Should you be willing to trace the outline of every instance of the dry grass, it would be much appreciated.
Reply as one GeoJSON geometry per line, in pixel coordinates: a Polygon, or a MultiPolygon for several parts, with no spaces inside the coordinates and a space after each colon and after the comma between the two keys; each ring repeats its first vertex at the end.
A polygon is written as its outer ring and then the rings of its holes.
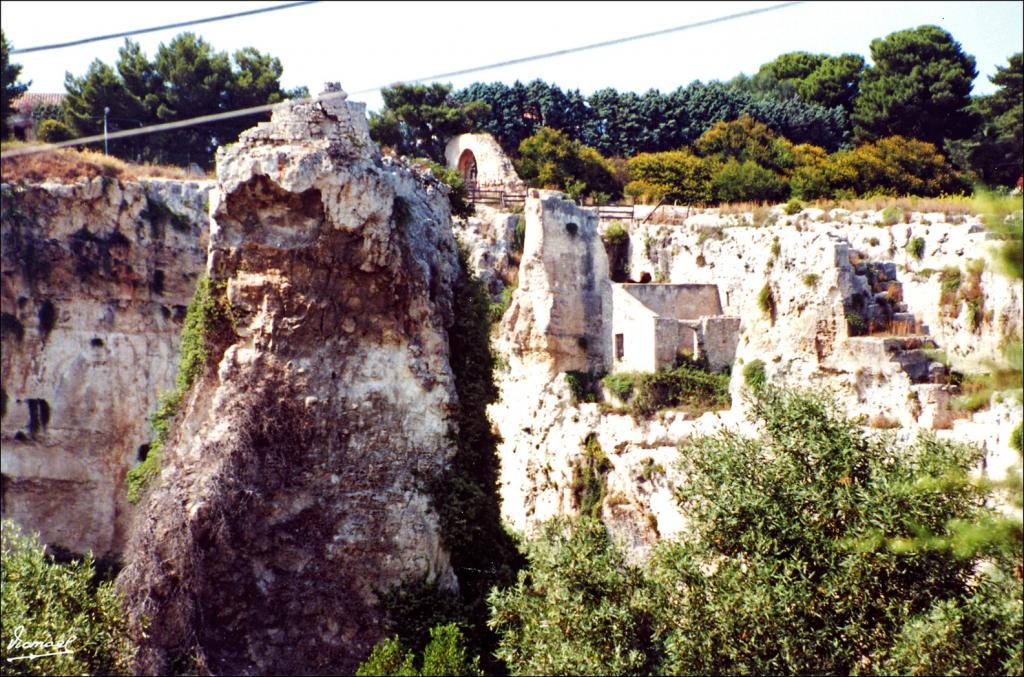
{"type": "Polygon", "coordinates": [[[876,429],[891,429],[900,427],[900,423],[896,418],[880,413],[872,416],[869,422],[869,426],[876,429]]]}
{"type": "MultiPolygon", "coordinates": [[[[4,183],[19,183],[47,181],[72,182],[82,178],[88,179],[103,176],[125,180],[136,180],[146,178],[193,179],[210,177],[190,177],[188,171],[183,167],[146,164],[134,164],[95,151],[65,148],[44,152],[12,157],[2,156],[2,178],[4,183]]],[[[3,150],[24,146],[24,144],[4,144],[3,150]]]]}
{"type": "Polygon", "coordinates": [[[880,211],[888,207],[900,209],[907,215],[911,212],[928,213],[942,213],[963,216],[977,213],[971,203],[971,198],[966,196],[945,196],[929,198],[916,197],[912,196],[904,197],[875,196],[862,198],[835,200],[821,200],[813,202],[810,206],[820,208],[827,211],[838,208],[847,210],[851,212],[868,211],[880,211]]]}
{"type": "Polygon", "coordinates": [[[753,213],[758,210],[772,207],[772,203],[753,201],[739,202],[719,205],[719,214],[724,215],[741,215],[749,213],[753,213]]]}

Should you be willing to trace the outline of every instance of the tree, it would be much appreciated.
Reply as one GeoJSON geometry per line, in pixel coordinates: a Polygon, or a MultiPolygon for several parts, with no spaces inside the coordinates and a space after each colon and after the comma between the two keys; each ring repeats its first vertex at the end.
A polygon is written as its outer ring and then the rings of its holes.
{"type": "Polygon", "coordinates": [[[981,120],[978,132],[966,143],[970,146],[968,164],[980,180],[991,186],[1013,186],[1022,173],[1021,162],[1024,155],[1024,53],[1019,52],[1009,57],[1007,67],[997,67],[995,74],[988,79],[999,88],[994,94],[977,98],[971,106],[981,120]]]}
{"type": "Polygon", "coordinates": [[[626,194],[638,201],[656,201],[664,198],[669,201],[688,205],[699,204],[709,204],[712,200],[712,178],[714,165],[694,155],[687,150],[656,153],[643,153],[636,155],[628,160],[628,167],[631,180],[625,189],[626,194]]]}
{"type": "MultiPolygon", "coordinates": [[[[67,94],[64,105],[65,122],[80,136],[102,132],[105,108],[111,109],[106,116],[110,130],[130,129],[280,101],[307,93],[304,88],[290,92],[280,89],[282,66],[278,59],[249,48],[240,49],[230,57],[191,33],[182,33],[166,45],[160,45],[152,62],[137,44],[127,39],[120,50],[116,69],[98,60],[92,63],[84,76],[77,78],[68,73],[65,79],[67,94]]],[[[110,143],[111,153],[125,158],[184,164],[192,162],[211,167],[216,149],[237,139],[239,133],[269,115],[260,114],[199,125],[110,143]]]]}
{"type": "MultiPolygon", "coordinates": [[[[974,665],[981,675],[1020,669],[1010,662],[1020,644],[1019,611],[999,600],[993,607],[990,586],[1008,589],[979,569],[980,556],[962,557],[948,548],[914,549],[906,545],[920,535],[946,536],[952,520],[977,520],[994,513],[984,507],[985,492],[967,477],[984,452],[924,435],[909,449],[890,438],[869,438],[855,422],[835,414],[834,402],[818,395],[785,392],[763,385],[753,397],[752,413],[764,428],[757,440],[731,432],[688,442],[681,449],[681,468],[688,480],[675,491],[691,525],[689,537],[660,547],[654,562],[656,625],[666,656],[658,671],[671,674],[844,674],[877,671],[908,664],[907,651],[920,623],[934,627],[946,608],[982,607],[966,613],[979,622],[940,628],[955,635],[960,665],[974,665]]],[[[912,646],[918,655],[949,648],[923,643],[912,646]]],[[[921,665],[949,665],[940,660],[924,661],[921,665]]]]}
{"type": "Polygon", "coordinates": [[[14,113],[13,102],[26,91],[31,83],[18,83],[18,77],[23,66],[10,62],[9,51],[11,47],[1,29],[0,31],[0,72],[2,72],[2,112],[2,138],[6,139],[10,133],[8,126],[8,117],[14,113]]]}
{"type": "Polygon", "coordinates": [[[797,86],[797,94],[806,102],[815,103],[827,108],[840,107],[848,114],[852,112],[854,104],[859,94],[860,83],[865,65],[863,57],[855,54],[844,54],[837,57],[828,57],[813,71],[801,80],[797,86]]]}
{"type": "Polygon", "coordinates": [[[489,600],[492,615],[489,624],[501,635],[497,656],[505,661],[512,675],[626,675],[649,674],[654,666],[651,619],[642,571],[628,564],[599,521],[583,517],[575,525],[561,519],[547,523],[538,537],[526,546],[529,570],[521,572],[515,585],[508,589],[492,591],[489,600]]]}
{"type": "Polygon", "coordinates": [[[863,144],[854,149],[833,154],[824,168],[824,173],[833,191],[842,191],[856,195],[874,194],[930,196],[964,191],[968,188],[934,145],[921,141],[894,136],[863,144]]]}
{"type": "Polygon", "coordinates": [[[854,107],[852,119],[858,139],[869,140],[895,135],[927,141],[941,148],[945,139],[960,139],[972,134],[973,122],[967,110],[972,83],[977,74],[974,57],[966,54],[949,33],[936,26],[922,26],[917,28],[892,33],[883,39],[873,39],[870,48],[874,65],[866,69],[854,107]]]}
{"type": "Polygon", "coordinates": [[[533,135],[522,142],[519,148],[519,158],[515,166],[520,177],[532,187],[554,187],[575,196],[600,192],[610,195],[619,194],[621,190],[616,181],[610,163],[596,151],[572,140],[565,133],[543,126],[533,135]]]}
{"type": "Polygon", "coordinates": [[[371,137],[380,144],[391,146],[401,154],[427,157],[433,161],[443,163],[445,146],[451,137],[465,132],[475,127],[475,123],[486,111],[486,105],[478,102],[461,104],[451,97],[451,85],[436,83],[429,85],[410,85],[400,84],[381,90],[385,106],[380,113],[371,115],[370,122],[371,137]]]}
{"type": "Polygon", "coordinates": [[[734,159],[740,162],[751,161],[775,172],[786,172],[793,166],[792,150],[793,144],[773,132],[763,123],[759,122],[745,113],[738,118],[729,122],[718,122],[701,136],[694,145],[696,152],[703,157],[712,157],[724,162],[730,159],[734,159]]]}

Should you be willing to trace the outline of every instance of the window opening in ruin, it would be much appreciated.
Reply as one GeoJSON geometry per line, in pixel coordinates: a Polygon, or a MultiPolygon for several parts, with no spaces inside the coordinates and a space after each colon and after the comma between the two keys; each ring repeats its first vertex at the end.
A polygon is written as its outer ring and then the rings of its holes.
{"type": "Polygon", "coordinates": [[[50,408],[46,400],[33,398],[34,399],[27,399],[27,403],[29,410],[29,429],[30,435],[35,436],[38,431],[42,428],[46,428],[50,419],[50,408]]]}
{"type": "Polygon", "coordinates": [[[478,175],[477,163],[474,155],[471,150],[465,149],[459,158],[458,165],[458,170],[462,176],[465,184],[467,188],[472,189],[476,188],[478,175]]]}
{"type": "Polygon", "coordinates": [[[566,230],[570,236],[575,236],[578,231],[578,225],[574,223],[570,222],[565,225],[566,230]]]}
{"type": "Polygon", "coordinates": [[[615,358],[618,360],[622,360],[624,356],[624,334],[618,333],[620,334],[615,334],[615,358]]]}

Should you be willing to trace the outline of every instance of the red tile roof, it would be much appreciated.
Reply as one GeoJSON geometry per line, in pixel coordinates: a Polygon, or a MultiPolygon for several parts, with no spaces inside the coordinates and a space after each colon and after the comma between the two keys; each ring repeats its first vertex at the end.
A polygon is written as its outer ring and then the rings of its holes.
{"type": "Polygon", "coordinates": [[[13,108],[23,113],[30,113],[36,106],[43,105],[55,105],[60,106],[66,95],[62,93],[33,93],[29,92],[24,94],[13,101],[12,104],[13,108]]]}

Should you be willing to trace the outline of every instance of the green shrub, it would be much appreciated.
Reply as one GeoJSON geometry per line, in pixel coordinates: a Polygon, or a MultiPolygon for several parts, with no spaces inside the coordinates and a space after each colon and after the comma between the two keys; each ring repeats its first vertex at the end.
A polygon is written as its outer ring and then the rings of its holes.
{"type": "Polygon", "coordinates": [[[757,307],[766,315],[771,315],[774,310],[774,300],[772,291],[769,283],[765,283],[759,292],[757,298],[757,307]]]}
{"type": "Polygon", "coordinates": [[[973,299],[965,302],[965,324],[969,331],[976,332],[980,327],[983,315],[981,299],[973,299]]]}
{"type": "Polygon", "coordinates": [[[2,541],[0,562],[3,618],[0,634],[0,657],[6,674],[37,675],[86,674],[127,674],[136,649],[129,638],[126,619],[112,581],[98,581],[92,554],[66,563],[58,563],[46,552],[36,536],[25,535],[14,522],[4,519],[0,528],[2,541]],[[66,650],[70,653],[25,660],[11,660],[21,656],[66,650]],[[43,648],[26,646],[18,642],[66,642],[62,645],[43,648]]]}
{"type": "Polygon", "coordinates": [[[943,269],[940,273],[940,287],[943,293],[954,293],[958,291],[960,287],[962,279],[961,270],[957,267],[950,266],[943,269]]]}
{"type": "Polygon", "coordinates": [[[73,131],[64,123],[55,119],[45,119],[39,125],[37,133],[37,138],[41,141],[47,143],[58,143],[75,138],[73,131]]]}
{"type": "Polygon", "coordinates": [[[868,332],[868,326],[866,321],[860,313],[852,310],[847,310],[846,317],[848,335],[853,337],[866,335],[868,332]]]}
{"type": "MultiPolygon", "coordinates": [[[[665,544],[655,556],[657,634],[664,639],[665,659],[656,672],[667,674],[853,674],[867,669],[890,673],[882,663],[935,604],[957,599],[990,605],[972,584],[980,558],[959,558],[949,550],[908,550],[901,545],[918,534],[947,535],[951,521],[982,515],[982,490],[968,480],[968,473],[983,455],[978,449],[921,436],[912,448],[865,434],[855,422],[836,414],[836,402],[816,395],[785,393],[767,386],[752,402],[752,411],[764,432],[754,439],[732,432],[691,440],[682,446],[680,471],[688,480],[675,491],[681,508],[689,519],[688,538],[665,544]]],[[[1001,602],[977,615],[997,622],[949,630],[957,635],[958,665],[977,661],[981,674],[1000,673],[1020,635],[1001,602]]],[[[926,653],[934,647],[925,642],[915,648],[926,653]]],[[[1019,580],[1012,595],[1020,600],[1019,580]]]]}
{"type": "Polygon", "coordinates": [[[785,214],[790,216],[798,214],[806,207],[799,199],[793,198],[785,205],[784,210],[785,214]]]}
{"type": "Polygon", "coordinates": [[[614,396],[624,403],[628,401],[633,393],[634,383],[636,375],[633,373],[615,373],[605,376],[602,380],[603,383],[614,396]]]}
{"type": "Polygon", "coordinates": [[[691,364],[682,364],[677,367],[652,373],[622,373],[612,375],[611,380],[606,377],[605,384],[627,404],[630,412],[635,418],[647,418],[663,408],[684,407],[700,412],[726,407],[730,404],[728,389],[729,376],[723,373],[711,373],[691,364]],[[628,393],[624,399],[620,393],[628,393]]]}
{"type": "Polygon", "coordinates": [[[358,677],[387,676],[404,677],[437,676],[482,675],[478,657],[469,658],[465,644],[465,639],[460,628],[455,623],[443,624],[430,629],[430,640],[423,650],[421,660],[416,661],[413,652],[405,649],[398,637],[392,637],[377,644],[367,659],[358,666],[356,673],[358,677]],[[415,667],[418,662],[421,668],[415,667]]]}
{"type": "Polygon", "coordinates": [[[405,649],[397,636],[382,641],[375,645],[369,657],[359,665],[356,671],[357,677],[418,677],[419,673],[414,666],[415,658],[412,652],[405,649]]]}
{"type": "Polygon", "coordinates": [[[593,390],[593,384],[594,378],[592,374],[582,371],[572,370],[565,373],[565,379],[571,389],[573,406],[583,402],[590,403],[596,401],[596,396],[593,390]]]}
{"type": "Polygon", "coordinates": [[[627,162],[631,182],[626,186],[626,194],[637,202],[654,203],[664,199],[669,202],[685,204],[706,204],[712,201],[712,179],[715,163],[706,161],[686,150],[655,153],[640,153],[630,158],[627,162]]]}
{"type": "Polygon", "coordinates": [[[489,319],[492,324],[500,322],[504,314],[510,306],[512,301],[512,296],[517,288],[516,284],[503,288],[500,297],[500,302],[489,304],[489,319]]]}
{"type": "Polygon", "coordinates": [[[762,387],[766,384],[765,364],[761,359],[756,359],[746,364],[743,371],[743,376],[744,382],[750,389],[758,389],[762,387]]]}
{"type": "Polygon", "coordinates": [[[884,226],[891,226],[897,224],[904,218],[904,212],[899,206],[886,206],[881,213],[881,221],[884,226]]]}
{"type": "Polygon", "coordinates": [[[159,476],[163,447],[170,435],[173,422],[187,393],[195,382],[199,379],[211,357],[212,341],[215,336],[232,331],[232,319],[222,283],[211,283],[205,275],[197,280],[196,290],[187,308],[182,330],[175,389],[162,395],[157,410],[150,416],[150,422],[155,434],[146,457],[140,464],[130,469],[127,474],[128,500],[135,505],[140,500],[142,491],[154,479],[159,476]]]}
{"type": "Polygon", "coordinates": [[[782,177],[771,170],[761,166],[750,160],[741,163],[734,159],[730,159],[715,172],[712,182],[714,199],[720,202],[737,202],[750,201],[775,202],[787,198],[789,191],[789,187],[782,177]]]}
{"type": "Polygon", "coordinates": [[[923,237],[914,237],[908,241],[906,248],[907,252],[913,257],[919,260],[923,259],[925,248],[925,241],[923,237]]]}
{"type": "Polygon", "coordinates": [[[1011,435],[1011,447],[1019,453],[1024,453],[1024,421],[1015,428],[1011,435]]]}
{"type": "Polygon", "coordinates": [[[770,250],[771,256],[773,258],[777,258],[781,253],[781,245],[780,240],[778,236],[774,236],[772,242],[770,250]]]}
{"type": "Polygon", "coordinates": [[[520,573],[514,587],[492,591],[489,597],[491,612],[489,624],[500,636],[497,656],[507,663],[511,674],[542,675],[638,675],[653,673],[655,656],[651,633],[652,616],[646,596],[645,582],[641,571],[628,563],[599,521],[584,517],[574,524],[560,518],[543,525],[538,537],[525,546],[529,569],[520,573]]]}
{"type": "Polygon", "coordinates": [[[470,216],[475,212],[474,207],[468,200],[468,194],[461,174],[457,169],[449,168],[445,166],[427,158],[417,158],[412,162],[429,168],[434,177],[449,187],[448,198],[452,216],[464,218],[470,216]]]}
{"type": "Polygon", "coordinates": [[[802,281],[805,286],[812,288],[816,287],[820,279],[818,275],[814,273],[810,273],[803,276],[802,281]]]}
{"type": "Polygon", "coordinates": [[[610,246],[615,247],[620,246],[628,242],[629,237],[628,233],[620,222],[616,221],[609,224],[605,230],[603,236],[604,241],[610,246]]]}
{"type": "Polygon", "coordinates": [[[525,217],[521,214],[518,213],[513,233],[513,238],[511,246],[512,251],[517,254],[521,254],[523,251],[525,243],[526,225],[525,217]]]}
{"type": "Polygon", "coordinates": [[[596,436],[591,433],[583,442],[583,453],[576,464],[573,480],[572,491],[575,503],[582,515],[588,515],[593,518],[600,519],[601,511],[606,491],[606,478],[612,467],[610,462],[597,440],[596,436]]]}

